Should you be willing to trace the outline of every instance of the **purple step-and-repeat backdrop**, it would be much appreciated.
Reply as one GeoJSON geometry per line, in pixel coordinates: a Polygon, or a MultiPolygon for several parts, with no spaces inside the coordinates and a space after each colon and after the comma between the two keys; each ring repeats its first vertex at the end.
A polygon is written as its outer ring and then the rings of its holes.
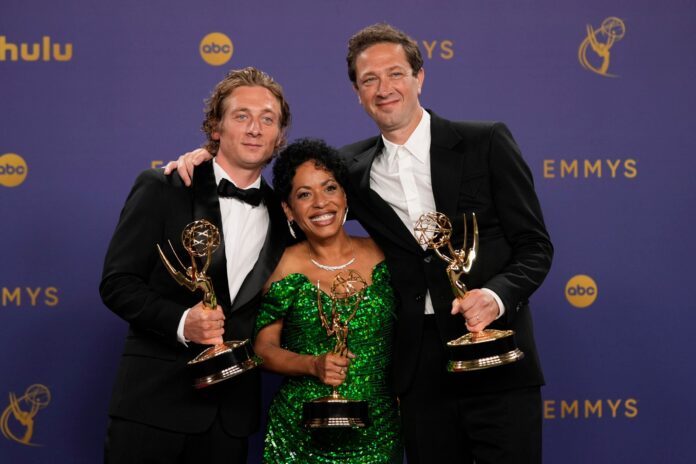
{"type": "MultiPolygon", "coordinates": [[[[107,405],[127,326],[102,305],[97,291],[103,257],[120,210],[137,173],[201,144],[202,101],[228,69],[254,65],[270,73],[284,86],[295,116],[290,138],[320,136],[337,146],[377,133],[358,104],[345,73],[346,39],[361,27],[380,21],[391,22],[417,38],[425,57],[426,78],[421,102],[447,118],[501,120],[510,126],[532,170],[556,251],[552,272],[533,300],[537,339],[547,379],[544,396],[544,457],[548,463],[692,462],[693,439],[687,436],[696,406],[691,336],[696,318],[688,290],[693,288],[695,247],[688,231],[693,229],[696,197],[690,180],[696,167],[694,136],[696,93],[696,3],[685,0],[595,0],[560,2],[549,0],[309,1],[280,2],[124,0],[120,2],[5,0],[0,4],[0,240],[0,463],[95,463],[101,460],[107,405]]],[[[260,436],[254,436],[250,462],[259,462],[260,436]]],[[[265,385],[267,399],[278,380],[270,377],[265,385]]]]}

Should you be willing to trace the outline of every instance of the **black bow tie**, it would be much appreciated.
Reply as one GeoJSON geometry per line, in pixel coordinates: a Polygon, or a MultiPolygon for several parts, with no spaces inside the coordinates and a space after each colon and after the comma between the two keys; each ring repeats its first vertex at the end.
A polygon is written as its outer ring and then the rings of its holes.
{"type": "Polygon", "coordinates": [[[257,188],[241,189],[235,186],[234,184],[223,178],[220,182],[217,190],[220,197],[231,197],[236,198],[252,206],[257,206],[262,202],[263,196],[261,190],[257,188]]]}

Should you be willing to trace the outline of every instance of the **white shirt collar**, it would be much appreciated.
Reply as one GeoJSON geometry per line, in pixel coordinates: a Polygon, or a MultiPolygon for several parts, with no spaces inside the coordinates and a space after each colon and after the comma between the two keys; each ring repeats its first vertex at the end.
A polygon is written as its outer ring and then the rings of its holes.
{"type": "Polygon", "coordinates": [[[382,136],[384,144],[384,153],[388,159],[392,159],[396,154],[399,147],[404,146],[420,163],[425,163],[430,150],[431,139],[430,124],[431,117],[428,112],[423,109],[421,120],[406,142],[402,145],[398,145],[391,142],[382,136]]]}

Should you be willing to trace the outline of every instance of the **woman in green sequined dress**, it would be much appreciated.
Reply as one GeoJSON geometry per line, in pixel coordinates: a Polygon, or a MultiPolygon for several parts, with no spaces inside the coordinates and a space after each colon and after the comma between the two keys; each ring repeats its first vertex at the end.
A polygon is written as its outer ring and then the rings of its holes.
{"type": "MultiPolygon", "coordinates": [[[[291,229],[307,238],[288,248],[269,281],[257,322],[257,335],[254,347],[267,369],[287,376],[270,405],[264,450],[264,463],[402,463],[401,433],[396,398],[390,391],[388,378],[393,325],[395,320],[395,298],[382,252],[370,238],[350,237],[343,228],[348,205],[341,181],[344,169],[335,150],[316,140],[301,140],[288,146],[279,156],[274,166],[274,189],[281,198],[291,229]],[[337,338],[328,335],[321,322],[317,302],[318,295],[329,313],[332,301],[327,293],[336,274],[349,269],[357,271],[367,284],[358,309],[348,325],[347,355],[332,354],[337,338]],[[365,428],[339,429],[306,429],[301,424],[303,403],[330,395],[334,385],[345,398],[368,401],[371,425],[365,428]]],[[[348,319],[351,307],[341,317],[341,321],[348,319]]]]}

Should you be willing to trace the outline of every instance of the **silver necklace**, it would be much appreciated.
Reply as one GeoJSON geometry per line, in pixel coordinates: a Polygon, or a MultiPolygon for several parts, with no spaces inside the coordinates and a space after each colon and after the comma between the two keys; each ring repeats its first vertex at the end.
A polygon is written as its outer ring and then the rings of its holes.
{"type": "MultiPolygon", "coordinates": [[[[325,265],[318,262],[312,258],[311,249],[308,243],[307,245],[310,262],[317,267],[324,270],[329,272],[336,271],[344,269],[349,266],[355,262],[356,258],[354,255],[350,260],[343,264],[331,266],[332,265],[325,265]]],[[[351,247],[351,251],[354,253],[352,245],[352,240],[350,241],[351,247]]]]}
{"type": "Polygon", "coordinates": [[[317,267],[324,270],[329,271],[334,271],[341,270],[352,264],[356,259],[355,257],[354,257],[345,263],[340,265],[331,266],[322,264],[310,257],[310,261],[317,267]]]}

